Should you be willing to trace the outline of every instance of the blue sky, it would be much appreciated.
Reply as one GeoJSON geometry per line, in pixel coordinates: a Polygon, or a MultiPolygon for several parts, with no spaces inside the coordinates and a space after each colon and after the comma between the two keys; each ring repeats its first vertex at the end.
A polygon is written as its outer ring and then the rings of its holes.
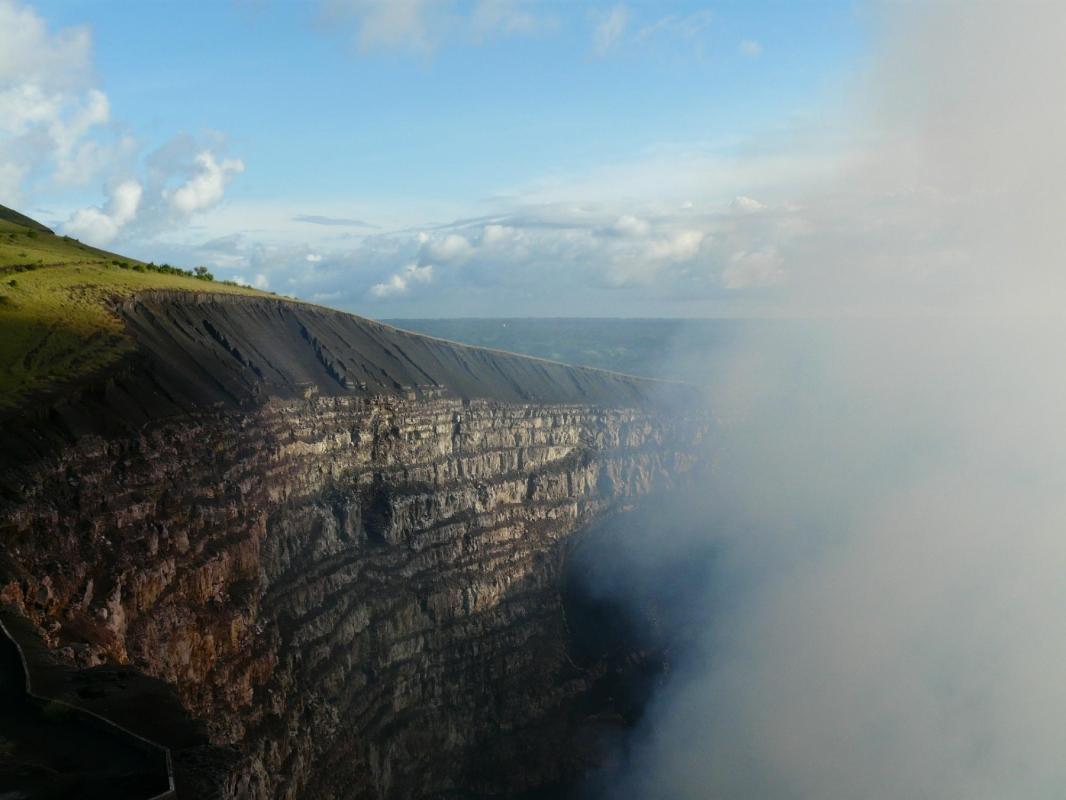
{"type": "Polygon", "coordinates": [[[355,0],[132,3],[100,0],[0,0],[9,33],[37,53],[37,70],[0,66],[0,92],[23,98],[29,85],[48,113],[17,106],[25,121],[0,130],[0,156],[19,166],[0,179],[0,202],[18,206],[85,240],[154,260],[208,264],[220,275],[376,315],[704,314],[738,306],[773,283],[773,266],[752,267],[763,279],[723,279],[731,254],[703,252],[712,236],[707,217],[767,208],[774,192],[839,154],[825,121],[840,118],[869,51],[866,13],[851,2],[520,2],[516,0],[355,0]],[[366,225],[294,222],[299,216],[363,221],[366,225]],[[107,104],[78,123],[91,95],[107,104]],[[56,143],[50,112],[69,129],[56,143]]]}

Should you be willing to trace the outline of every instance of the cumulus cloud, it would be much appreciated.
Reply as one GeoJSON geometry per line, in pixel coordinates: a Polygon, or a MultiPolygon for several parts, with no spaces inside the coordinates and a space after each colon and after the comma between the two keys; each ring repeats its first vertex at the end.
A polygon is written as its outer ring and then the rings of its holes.
{"type": "MultiPolygon", "coordinates": [[[[220,159],[209,150],[198,149],[194,139],[182,136],[172,141],[148,157],[141,179],[126,179],[115,183],[104,206],[79,209],[61,226],[64,232],[95,244],[106,244],[120,238],[124,241],[153,240],[163,232],[177,229],[186,224],[190,216],[207,211],[219,203],[223,197],[228,182],[243,169],[243,163],[236,159],[220,159]]],[[[142,171],[133,167],[130,171],[142,171]]]]}
{"type": "Polygon", "coordinates": [[[445,263],[453,263],[460,264],[468,260],[474,253],[474,248],[464,236],[454,233],[449,233],[440,238],[424,236],[420,239],[424,243],[423,252],[429,260],[445,263]]]}
{"type": "Polygon", "coordinates": [[[387,298],[407,293],[414,284],[427,284],[433,280],[433,265],[419,266],[413,263],[398,273],[391,275],[387,281],[373,285],[370,291],[372,295],[378,298],[387,298]]]}
{"type": "Polygon", "coordinates": [[[688,314],[706,314],[737,297],[755,293],[765,301],[765,289],[786,283],[796,248],[806,247],[818,226],[802,208],[784,203],[770,206],[723,191],[715,197],[683,202],[668,197],[638,201],[539,203],[505,208],[494,214],[418,230],[410,229],[316,242],[313,246],[294,241],[290,247],[254,248],[246,236],[240,250],[188,257],[251,272],[240,259],[265,259],[273,252],[272,272],[288,291],[329,297],[331,303],[367,313],[367,300],[389,299],[392,314],[401,300],[410,315],[484,313],[505,304],[517,314],[537,315],[558,312],[560,295],[577,303],[569,313],[607,302],[619,313],[671,313],[682,304],[688,314]],[[415,292],[406,270],[412,264],[419,268],[432,267],[433,293],[415,292]]]}
{"type": "MultiPolygon", "coordinates": [[[[94,85],[91,34],[86,26],[52,30],[33,9],[14,0],[0,0],[0,200],[9,205],[21,205],[47,192],[56,201],[64,193],[96,183],[108,187],[104,203],[82,208],[73,213],[61,227],[70,234],[100,245],[131,236],[150,236],[185,223],[191,214],[208,209],[220,202],[227,182],[244,167],[238,159],[218,159],[215,148],[202,148],[194,159],[174,160],[164,167],[150,156],[142,160],[141,145],[113,121],[111,104],[106,93],[94,85]]],[[[176,137],[182,143],[189,137],[176,137]]]]}
{"type": "Polygon", "coordinates": [[[46,23],[32,8],[10,0],[0,0],[0,182],[0,192],[11,202],[20,201],[28,181],[50,182],[62,185],[84,185],[99,173],[105,164],[128,148],[129,144],[123,137],[108,141],[98,135],[111,117],[107,95],[91,85],[91,36],[84,26],[51,32],[46,23]]]}
{"type": "Polygon", "coordinates": [[[91,37],[88,29],[82,26],[65,29],[55,33],[49,32],[47,24],[33,9],[14,0],[3,0],[0,4],[0,82],[17,81],[25,85],[53,89],[80,88],[90,61],[91,37]]]}
{"type": "Polygon", "coordinates": [[[107,205],[103,208],[87,208],[76,211],[61,228],[63,232],[94,245],[104,245],[114,240],[122,228],[136,217],[143,193],[142,187],[136,180],[126,180],[113,188],[107,205]]]}
{"type": "Polygon", "coordinates": [[[171,207],[179,213],[187,215],[210,208],[222,199],[226,186],[233,176],[244,171],[244,163],[238,159],[225,159],[219,162],[210,151],[203,151],[195,157],[195,170],[191,177],[175,190],[167,192],[165,196],[171,207]]]}

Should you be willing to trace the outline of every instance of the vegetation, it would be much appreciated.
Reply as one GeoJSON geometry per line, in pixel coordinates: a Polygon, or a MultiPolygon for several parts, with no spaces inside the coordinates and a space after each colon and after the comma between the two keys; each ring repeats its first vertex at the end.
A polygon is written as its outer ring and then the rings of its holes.
{"type": "Polygon", "coordinates": [[[75,239],[57,235],[26,217],[32,226],[12,220],[20,216],[0,206],[0,411],[10,408],[36,394],[92,374],[130,352],[133,346],[111,304],[142,290],[159,289],[220,292],[260,295],[264,293],[227,282],[217,282],[204,266],[189,271],[166,264],[145,263],[85,245],[75,239]]]}

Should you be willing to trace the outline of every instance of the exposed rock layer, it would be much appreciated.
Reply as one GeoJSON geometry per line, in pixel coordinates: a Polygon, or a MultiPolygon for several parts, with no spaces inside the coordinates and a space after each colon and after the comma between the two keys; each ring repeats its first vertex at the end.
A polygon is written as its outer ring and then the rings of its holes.
{"type": "Polygon", "coordinates": [[[649,383],[428,340],[339,314],[263,301],[192,303],[156,297],[125,309],[142,349],[140,365],[86,396],[34,430],[37,456],[19,461],[17,490],[0,517],[6,549],[0,595],[38,625],[60,658],[86,667],[106,662],[129,663],[174,685],[190,714],[207,722],[214,744],[235,746],[241,758],[226,768],[220,789],[228,797],[397,797],[507,795],[553,783],[582,767],[569,753],[574,707],[592,677],[568,661],[558,582],[565,541],[599,512],[675,481],[688,467],[703,426],[698,417],[654,410],[649,383]],[[104,426],[88,412],[107,406],[141,413],[121,426],[104,426]],[[367,386],[376,368],[383,382],[367,386]]]}

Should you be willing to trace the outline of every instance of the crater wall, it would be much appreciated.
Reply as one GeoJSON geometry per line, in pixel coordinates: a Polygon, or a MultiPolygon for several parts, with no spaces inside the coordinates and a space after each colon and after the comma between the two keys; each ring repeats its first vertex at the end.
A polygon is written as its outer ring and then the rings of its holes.
{"type": "MultiPolygon", "coordinates": [[[[587,765],[573,748],[574,717],[593,676],[569,660],[559,581],[568,540],[599,514],[684,480],[707,424],[697,413],[655,408],[647,383],[596,372],[581,399],[582,373],[539,363],[494,365],[491,351],[445,355],[471,367],[461,383],[421,365],[424,384],[371,389],[361,380],[320,374],[304,381],[283,363],[328,341],[323,328],[291,326],[280,342],[234,321],[228,310],[164,306],[129,310],[159,330],[142,336],[141,364],[37,425],[53,425],[48,447],[8,465],[0,525],[5,545],[0,574],[0,598],[37,627],[54,659],[86,671],[121,663],[174,687],[188,716],[206,724],[210,743],[230,757],[209,759],[211,780],[204,779],[204,755],[175,758],[179,782],[229,798],[381,798],[513,796],[571,778],[587,765]],[[508,376],[541,369],[552,377],[523,391],[477,380],[481,370],[508,376]],[[141,416],[103,426],[87,423],[90,408],[128,404],[139,406],[141,416]],[[229,385],[202,375],[180,398],[169,387],[189,367],[185,358],[233,379],[229,385]],[[293,352],[269,366],[259,353],[293,352]],[[184,317],[184,332],[162,319],[184,317]],[[610,396],[612,379],[625,390],[610,396]]],[[[369,354],[331,341],[329,352],[369,363],[369,354]]],[[[434,339],[417,347],[448,348],[434,339]]]]}

